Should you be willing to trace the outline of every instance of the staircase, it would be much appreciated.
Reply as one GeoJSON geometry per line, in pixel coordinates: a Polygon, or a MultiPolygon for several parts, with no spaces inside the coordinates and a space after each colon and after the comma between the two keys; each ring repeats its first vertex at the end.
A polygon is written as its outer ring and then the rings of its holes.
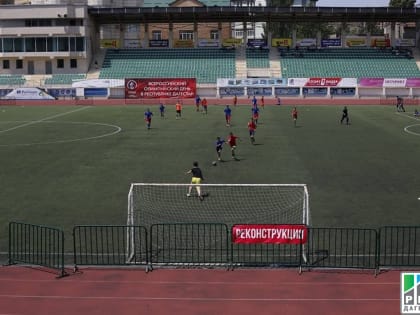
{"type": "Polygon", "coordinates": [[[240,79],[244,79],[247,78],[247,69],[246,60],[245,47],[241,46],[236,48],[236,59],[235,63],[236,71],[236,78],[240,79]]]}
{"type": "Polygon", "coordinates": [[[270,51],[269,55],[270,71],[271,77],[275,77],[278,78],[282,77],[282,74],[280,65],[279,54],[277,50],[278,49],[272,48],[270,51]]]}

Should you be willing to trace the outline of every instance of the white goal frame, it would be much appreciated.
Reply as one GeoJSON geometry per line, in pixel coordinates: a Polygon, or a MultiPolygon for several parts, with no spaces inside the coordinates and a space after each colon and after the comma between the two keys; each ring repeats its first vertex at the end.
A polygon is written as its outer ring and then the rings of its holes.
{"type": "MultiPolygon", "coordinates": [[[[135,212],[137,207],[135,206],[139,204],[138,200],[134,200],[135,196],[134,192],[136,187],[146,186],[153,187],[151,186],[160,187],[181,187],[185,193],[188,191],[189,187],[193,187],[192,193],[196,192],[195,187],[200,186],[202,191],[205,193],[207,189],[215,188],[218,189],[226,187],[237,187],[238,189],[245,188],[250,188],[254,187],[258,189],[267,188],[267,189],[274,188],[297,188],[302,190],[302,198],[298,198],[303,203],[297,208],[301,207],[301,214],[302,222],[273,222],[271,223],[286,224],[294,223],[297,224],[303,224],[309,226],[310,224],[309,191],[306,184],[198,184],[200,185],[193,184],[161,183],[132,183],[129,190],[128,197],[127,222],[127,226],[142,225],[147,225],[140,222],[135,222],[135,212]]],[[[135,254],[134,250],[135,236],[131,229],[127,229],[127,259],[129,262],[135,254]]],[[[202,204],[206,204],[206,200],[204,200],[202,204]]],[[[244,222],[236,222],[238,225],[244,222]]],[[[227,222],[216,222],[219,223],[225,223],[227,222]]],[[[211,194],[208,198],[212,198],[211,194]]],[[[217,221],[217,219],[213,220],[217,221]]]]}

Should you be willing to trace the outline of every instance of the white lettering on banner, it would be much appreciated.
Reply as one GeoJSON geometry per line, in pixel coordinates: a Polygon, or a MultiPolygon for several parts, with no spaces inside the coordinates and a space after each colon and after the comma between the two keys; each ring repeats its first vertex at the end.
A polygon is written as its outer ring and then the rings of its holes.
{"type": "Polygon", "coordinates": [[[247,229],[236,229],[236,237],[242,239],[257,239],[264,238],[283,239],[287,239],[292,240],[296,239],[300,240],[304,239],[304,229],[266,229],[264,228],[260,229],[252,228],[247,229]]]}

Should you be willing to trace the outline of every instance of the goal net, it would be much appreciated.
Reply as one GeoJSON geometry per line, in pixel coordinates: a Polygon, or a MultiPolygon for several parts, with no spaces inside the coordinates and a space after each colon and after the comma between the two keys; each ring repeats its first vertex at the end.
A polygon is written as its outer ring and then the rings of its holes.
{"type": "MultiPolygon", "coordinates": [[[[182,184],[133,183],[128,194],[128,209],[127,226],[140,225],[145,227],[149,230],[153,224],[194,223],[223,223],[230,227],[235,224],[310,224],[309,205],[309,194],[305,184],[203,184],[199,185],[203,199],[198,198],[197,189],[198,185],[182,184]],[[190,186],[192,186],[191,195],[187,196],[190,186]]],[[[134,244],[129,244],[127,251],[128,257],[134,255],[135,248],[134,244]]],[[[128,235],[132,242],[136,241],[133,236],[128,235]]]]}

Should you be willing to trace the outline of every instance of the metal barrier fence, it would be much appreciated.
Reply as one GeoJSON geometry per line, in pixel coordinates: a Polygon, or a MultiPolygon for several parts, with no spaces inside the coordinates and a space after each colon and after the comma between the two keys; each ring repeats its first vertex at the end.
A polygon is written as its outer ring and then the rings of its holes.
{"type": "Polygon", "coordinates": [[[156,224],[151,226],[150,231],[150,264],[195,266],[198,265],[224,265],[228,266],[229,262],[230,244],[229,231],[227,225],[223,224],[156,224]]]}
{"type": "Polygon", "coordinates": [[[310,267],[345,268],[352,268],[373,269],[377,269],[377,244],[378,234],[376,230],[372,229],[331,228],[308,228],[308,243],[304,246],[307,259],[305,266],[310,267]]]}
{"type": "Polygon", "coordinates": [[[102,225],[100,226],[76,226],[73,230],[74,252],[74,259],[75,269],[79,265],[148,265],[148,260],[147,231],[145,227],[137,226],[120,226],[102,225]],[[135,249],[131,250],[129,246],[134,243],[135,249]],[[128,240],[132,237],[132,241],[128,240]]]}
{"type": "Polygon", "coordinates": [[[8,264],[15,264],[20,263],[25,264],[36,265],[59,270],[59,276],[65,276],[64,261],[64,232],[56,228],[15,222],[9,222],[9,253],[8,264]]]}
{"type": "MultiPolygon", "coordinates": [[[[345,268],[376,269],[390,267],[420,267],[420,227],[398,226],[382,227],[378,230],[372,229],[334,228],[308,228],[307,243],[298,245],[288,244],[236,244],[231,241],[231,230],[226,224],[160,224],[152,225],[149,230],[141,226],[113,226],[109,225],[97,226],[76,226],[73,230],[73,251],[75,267],[82,265],[145,265],[147,270],[155,265],[179,266],[188,267],[197,266],[214,267],[218,266],[235,267],[269,267],[290,266],[302,268],[345,268]],[[130,248],[130,244],[134,244],[134,248],[130,248]]],[[[9,264],[20,263],[38,265],[61,270],[61,275],[65,275],[64,266],[64,236],[63,231],[53,228],[22,223],[10,222],[9,227],[9,264]]]]}
{"type": "Polygon", "coordinates": [[[420,226],[387,226],[385,227],[381,227],[379,231],[380,237],[379,236],[378,255],[378,263],[380,267],[416,267],[420,266],[420,226]]]}

